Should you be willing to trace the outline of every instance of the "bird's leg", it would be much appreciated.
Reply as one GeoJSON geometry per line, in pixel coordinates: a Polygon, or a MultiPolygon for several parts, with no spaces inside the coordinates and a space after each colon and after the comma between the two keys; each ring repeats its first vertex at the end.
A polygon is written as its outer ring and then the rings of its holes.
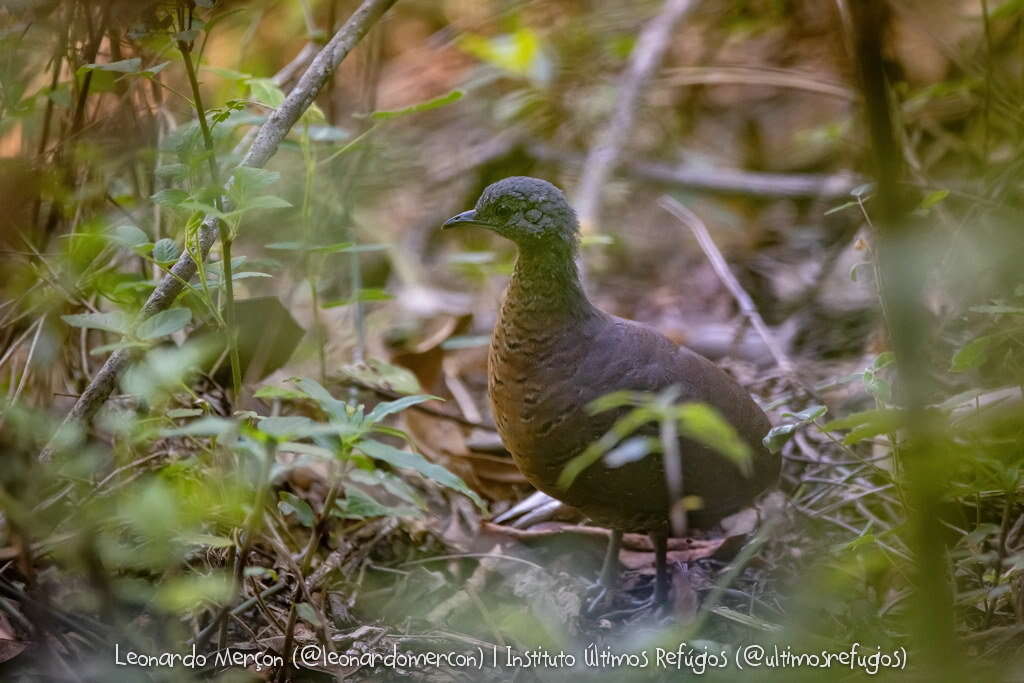
{"type": "Polygon", "coordinates": [[[649,534],[655,547],[656,575],[654,598],[655,605],[663,605],[667,604],[669,589],[669,580],[667,566],[667,556],[668,536],[666,531],[660,531],[649,534]]]}
{"type": "Polygon", "coordinates": [[[609,598],[618,584],[619,574],[619,554],[623,534],[622,530],[612,530],[607,546],[599,581],[586,592],[591,596],[587,601],[584,609],[584,613],[592,616],[596,614],[600,608],[608,606],[609,598]]]}
{"type": "Polygon", "coordinates": [[[600,578],[601,583],[604,588],[610,590],[615,588],[618,582],[619,574],[619,555],[623,534],[623,530],[613,529],[607,547],[600,578]]]}

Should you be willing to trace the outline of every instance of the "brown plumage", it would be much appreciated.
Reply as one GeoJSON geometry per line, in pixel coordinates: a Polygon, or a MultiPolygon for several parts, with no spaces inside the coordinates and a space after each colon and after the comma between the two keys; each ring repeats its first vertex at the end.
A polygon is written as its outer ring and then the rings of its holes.
{"type": "MultiPolygon", "coordinates": [[[[760,442],[771,426],[766,416],[742,387],[706,358],[674,344],[649,326],[610,315],[593,306],[584,292],[575,261],[578,237],[577,219],[560,191],[548,182],[532,178],[511,177],[487,187],[474,209],[450,219],[445,225],[480,224],[516,242],[519,252],[490,346],[488,390],[499,434],[524,475],[536,488],[575,507],[597,523],[621,531],[647,531],[659,538],[659,569],[663,571],[663,547],[670,503],[661,454],[653,454],[614,469],[599,461],[583,471],[565,491],[557,483],[566,464],[607,431],[621,412],[590,413],[585,408],[591,401],[616,390],[656,392],[673,385],[680,387],[679,401],[701,401],[715,407],[753,449],[753,476],[744,476],[736,464],[718,452],[684,438],[680,439],[684,495],[700,497],[703,507],[688,514],[690,527],[705,528],[750,505],[756,496],[777,481],[781,460],[767,452],[760,442]]],[[[668,587],[659,571],[659,594],[668,587]]]]}

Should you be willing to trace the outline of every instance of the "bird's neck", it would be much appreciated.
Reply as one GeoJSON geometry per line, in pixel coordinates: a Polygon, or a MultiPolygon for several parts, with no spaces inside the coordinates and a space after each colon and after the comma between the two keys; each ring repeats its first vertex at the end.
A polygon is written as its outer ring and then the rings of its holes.
{"type": "Polygon", "coordinates": [[[520,249],[506,294],[502,315],[506,323],[513,322],[530,327],[573,322],[592,314],[595,310],[585,294],[575,258],[575,249],[561,245],[552,248],[534,249],[520,249]]]}

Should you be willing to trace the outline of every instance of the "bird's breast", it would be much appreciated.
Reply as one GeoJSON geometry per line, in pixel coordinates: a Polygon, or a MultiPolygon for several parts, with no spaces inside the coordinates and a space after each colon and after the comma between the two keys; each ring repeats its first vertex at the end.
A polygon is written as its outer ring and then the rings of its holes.
{"type": "Polygon", "coordinates": [[[571,335],[558,325],[517,324],[515,316],[502,315],[495,329],[490,348],[488,367],[488,392],[496,425],[504,443],[528,478],[557,478],[563,465],[589,443],[589,436],[573,431],[568,427],[587,400],[586,387],[579,374],[585,358],[581,356],[581,345],[571,342],[571,335]]]}

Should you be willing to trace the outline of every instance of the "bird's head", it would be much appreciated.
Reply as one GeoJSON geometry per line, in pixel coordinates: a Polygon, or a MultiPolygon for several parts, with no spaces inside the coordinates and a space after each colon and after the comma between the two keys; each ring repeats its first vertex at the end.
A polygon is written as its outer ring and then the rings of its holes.
{"type": "Polygon", "coordinates": [[[515,176],[503,179],[488,186],[480,196],[474,209],[460,213],[446,221],[443,225],[445,229],[465,225],[478,225],[489,229],[516,243],[521,248],[528,249],[557,245],[575,246],[579,230],[576,216],[562,191],[547,181],[530,177],[515,176]]]}

